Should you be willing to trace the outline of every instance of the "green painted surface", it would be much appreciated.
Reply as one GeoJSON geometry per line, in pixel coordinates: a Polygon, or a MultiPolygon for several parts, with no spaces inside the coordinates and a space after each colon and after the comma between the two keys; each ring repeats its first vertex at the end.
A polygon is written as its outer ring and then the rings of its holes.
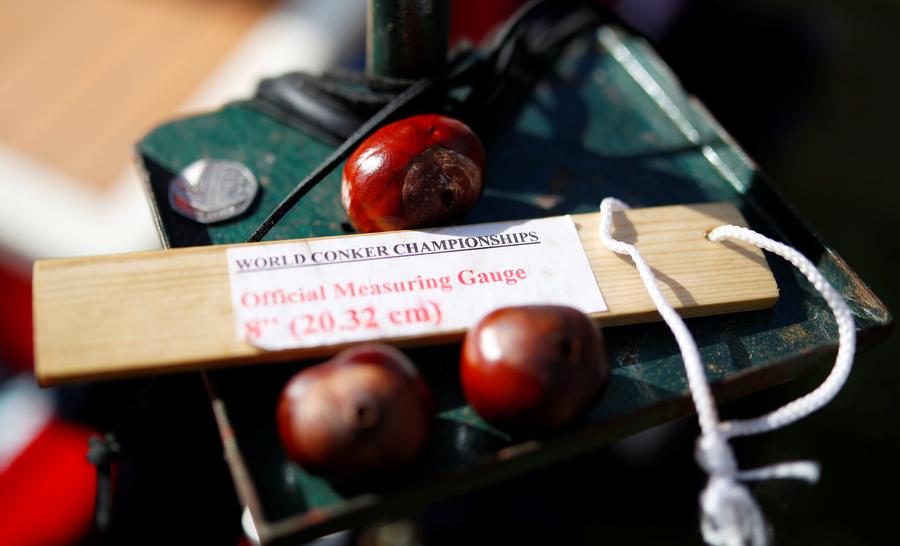
{"type": "MultiPolygon", "coordinates": [[[[688,98],[662,64],[641,41],[612,30],[575,42],[536,86],[527,101],[494,113],[496,132],[488,137],[487,189],[465,222],[522,218],[594,210],[602,198],[612,194],[635,206],[727,200],[738,205],[754,228],[791,243],[819,263],[827,277],[849,298],[864,343],[876,341],[892,318],[873,294],[799,221],[709,117],[688,98]]],[[[685,376],[676,345],[664,324],[607,328],[606,335],[615,367],[611,382],[588,413],[564,431],[546,438],[513,438],[483,423],[462,399],[457,378],[458,346],[445,346],[410,351],[434,391],[439,413],[428,450],[419,465],[364,482],[345,482],[312,476],[285,460],[274,431],[274,406],[283,383],[305,362],[216,371],[208,375],[227,408],[242,455],[262,505],[265,520],[257,522],[272,539],[292,535],[307,538],[326,531],[327,527],[357,524],[375,516],[413,510],[422,504],[556,461],[689,411],[685,376]]],[[[176,121],[158,128],[140,143],[163,229],[173,247],[199,240],[221,243],[242,242],[280,198],[332,148],[255,111],[250,103],[236,103],[210,114],[176,121]],[[202,156],[243,160],[262,180],[262,196],[243,218],[206,228],[172,216],[160,198],[169,174],[202,156]]],[[[689,320],[708,371],[722,399],[732,398],[787,380],[830,358],[835,342],[836,326],[825,304],[799,274],[779,260],[769,258],[782,295],[772,310],[689,320]]],[[[269,240],[341,233],[345,217],[339,202],[339,170],[308,195],[268,236],[269,240]]]]}
{"type": "MultiPolygon", "coordinates": [[[[296,184],[310,167],[322,161],[333,150],[330,146],[261,114],[245,103],[236,103],[210,114],[198,116],[162,126],[147,136],[140,144],[141,155],[164,165],[174,173],[201,157],[234,159],[249,166],[260,182],[260,194],[250,209],[237,220],[202,229],[214,245],[245,240],[291,187],[296,184]]],[[[347,220],[339,199],[340,171],[336,170],[303,200],[266,236],[267,241],[311,235],[339,234],[341,222],[347,220]]],[[[193,222],[186,221],[178,223],[199,229],[193,222]]],[[[160,206],[168,207],[164,201],[160,206]]]]}

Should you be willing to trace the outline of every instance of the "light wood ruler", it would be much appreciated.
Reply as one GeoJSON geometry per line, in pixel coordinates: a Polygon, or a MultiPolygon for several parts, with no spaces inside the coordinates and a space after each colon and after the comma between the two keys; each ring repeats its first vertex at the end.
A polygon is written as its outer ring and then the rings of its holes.
{"type": "MultiPolygon", "coordinates": [[[[253,347],[236,337],[225,251],[232,244],[119,255],[42,261],[35,263],[34,280],[35,370],[39,383],[45,386],[66,382],[188,370],[224,365],[318,357],[336,352],[344,346],[337,345],[269,352],[253,347]]],[[[778,298],[778,288],[761,250],[741,243],[712,243],[705,236],[712,228],[724,224],[746,225],[738,210],[729,204],[714,203],[637,209],[615,214],[615,237],[636,244],[654,270],[668,299],[683,316],[697,316],[771,308],[778,298]]],[[[584,248],[609,310],[591,316],[601,326],[637,323],[659,319],[630,258],[608,252],[597,237],[599,213],[573,215],[584,248]]],[[[438,343],[461,339],[464,330],[381,340],[406,346],[438,343]]]]}

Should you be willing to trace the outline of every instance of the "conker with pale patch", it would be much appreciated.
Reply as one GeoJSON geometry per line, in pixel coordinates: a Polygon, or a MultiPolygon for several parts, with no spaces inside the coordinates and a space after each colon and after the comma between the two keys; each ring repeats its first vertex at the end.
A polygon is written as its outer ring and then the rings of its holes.
{"type": "Polygon", "coordinates": [[[399,466],[414,460],[424,446],[430,430],[432,399],[426,384],[411,361],[400,351],[384,344],[364,344],[341,352],[328,362],[303,370],[292,377],[283,389],[276,413],[278,433],[287,456],[305,469],[315,473],[353,475],[376,469],[399,466]]]}
{"type": "Polygon", "coordinates": [[[465,398],[483,419],[499,427],[522,432],[557,429],[567,423],[589,404],[608,380],[611,368],[602,334],[583,313],[571,307],[548,305],[533,305],[501,308],[490,313],[466,334],[461,353],[461,381],[465,398]]]}
{"type": "Polygon", "coordinates": [[[414,116],[386,125],[364,140],[348,159],[343,170],[341,193],[342,203],[353,226],[360,232],[369,232],[426,227],[445,224],[466,213],[473,207],[481,193],[484,173],[485,153],[481,142],[468,126],[458,120],[440,115],[428,114],[414,116]]]}

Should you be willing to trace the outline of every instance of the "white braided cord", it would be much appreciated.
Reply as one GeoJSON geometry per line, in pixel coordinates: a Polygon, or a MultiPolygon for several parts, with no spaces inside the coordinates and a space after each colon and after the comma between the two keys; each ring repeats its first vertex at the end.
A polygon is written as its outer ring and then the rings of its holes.
{"type": "Polygon", "coordinates": [[[709,240],[716,242],[728,239],[749,243],[782,257],[796,267],[822,296],[834,314],[838,329],[838,349],[834,365],[829,375],[821,385],[811,392],[765,415],[752,419],[730,421],[722,424],[723,432],[730,437],[751,435],[773,430],[790,424],[821,408],[836,396],[845,383],[851,371],[856,347],[856,329],[852,313],[843,298],[808,259],[796,250],[788,246],[765,237],[747,228],[725,224],[713,230],[708,235],[709,240]]]}
{"type": "Polygon", "coordinates": [[[683,359],[690,392],[696,409],[701,430],[696,453],[698,464],[709,474],[709,481],[700,498],[702,515],[701,530],[705,541],[712,546],[766,546],[770,536],[761,510],[742,481],[788,478],[799,479],[814,483],[820,477],[817,463],[806,461],[787,462],[740,472],[727,438],[771,431],[794,422],[817,410],[833,399],[846,381],[852,367],[856,343],[855,323],[846,302],[808,259],[794,249],[765,237],[749,229],[730,225],[721,226],[709,232],[708,239],[715,242],[730,239],[752,244],[782,257],[797,267],[822,296],[833,312],[838,326],[838,351],[832,371],[823,383],[813,391],[765,415],[752,419],[720,422],[716,406],[696,344],[685,323],[665,298],[652,269],[635,246],[615,239],[612,234],[614,214],[629,207],[613,197],[602,200],[599,234],[602,243],[613,252],[630,256],[654,305],[674,335],[683,359]]]}

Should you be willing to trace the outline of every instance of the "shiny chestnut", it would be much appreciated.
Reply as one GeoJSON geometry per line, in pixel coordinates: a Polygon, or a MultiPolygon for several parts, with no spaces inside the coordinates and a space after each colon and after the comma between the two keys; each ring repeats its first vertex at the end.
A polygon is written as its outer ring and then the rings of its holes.
{"type": "Polygon", "coordinates": [[[356,231],[368,232],[425,227],[444,224],[466,213],[473,207],[481,193],[484,173],[485,154],[481,142],[468,126],[453,118],[431,114],[414,116],[386,125],[364,140],[348,159],[343,170],[341,193],[342,203],[356,231]]]}
{"type": "Polygon", "coordinates": [[[509,307],[498,309],[485,316],[465,337],[461,355],[461,381],[464,394],[469,403],[486,421],[504,428],[520,431],[549,430],[561,427],[587,406],[608,380],[611,368],[602,334],[582,312],[570,307],[545,305],[509,307]]]}
{"type": "Polygon", "coordinates": [[[411,361],[398,350],[383,344],[366,344],[346,350],[327,362],[304,370],[293,376],[283,389],[276,413],[277,426],[281,442],[288,457],[306,469],[316,473],[352,475],[375,469],[402,465],[414,459],[425,444],[430,428],[432,399],[426,384],[411,361]]]}

